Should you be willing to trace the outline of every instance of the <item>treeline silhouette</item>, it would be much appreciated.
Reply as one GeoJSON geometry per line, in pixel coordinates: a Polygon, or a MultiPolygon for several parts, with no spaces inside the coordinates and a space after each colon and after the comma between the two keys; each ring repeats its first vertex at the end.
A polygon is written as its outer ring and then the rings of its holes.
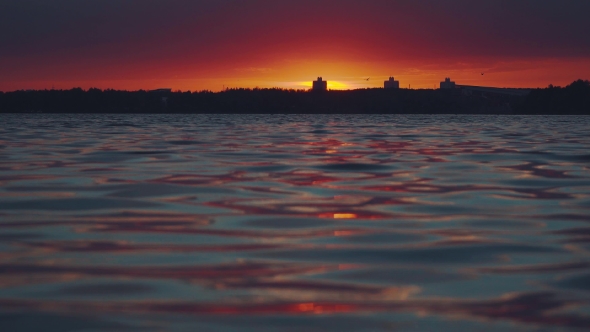
{"type": "Polygon", "coordinates": [[[555,87],[551,85],[545,89],[535,89],[528,95],[520,109],[521,113],[526,114],[590,114],[590,81],[586,80],[578,80],[564,88],[560,87],[555,87]]]}
{"type": "Polygon", "coordinates": [[[216,93],[208,91],[195,92],[137,91],[126,91],[91,89],[86,91],[79,88],[68,90],[17,91],[5,93],[0,92],[0,112],[24,113],[29,112],[60,113],[247,113],[269,114],[294,113],[385,114],[389,113],[414,114],[590,114],[590,82],[579,80],[564,88],[551,86],[545,89],[534,89],[527,97],[487,94],[462,94],[460,89],[450,90],[370,89],[320,92],[300,90],[270,89],[229,89],[216,93]]]}

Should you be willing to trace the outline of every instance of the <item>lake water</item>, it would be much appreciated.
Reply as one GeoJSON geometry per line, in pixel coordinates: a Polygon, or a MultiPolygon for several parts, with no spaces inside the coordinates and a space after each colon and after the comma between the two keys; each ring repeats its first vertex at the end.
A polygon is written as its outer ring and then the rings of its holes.
{"type": "Polygon", "coordinates": [[[0,331],[523,331],[579,331],[590,326],[590,117],[432,116],[359,116],[53,115],[0,115],[0,331]]]}

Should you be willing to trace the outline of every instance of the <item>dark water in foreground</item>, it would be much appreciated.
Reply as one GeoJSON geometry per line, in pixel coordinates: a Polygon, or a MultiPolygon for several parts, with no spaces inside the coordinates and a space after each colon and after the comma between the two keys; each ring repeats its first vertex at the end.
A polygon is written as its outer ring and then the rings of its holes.
{"type": "Polygon", "coordinates": [[[143,116],[1,115],[0,132],[0,331],[519,331],[579,331],[590,326],[590,117],[398,116],[143,116]]]}

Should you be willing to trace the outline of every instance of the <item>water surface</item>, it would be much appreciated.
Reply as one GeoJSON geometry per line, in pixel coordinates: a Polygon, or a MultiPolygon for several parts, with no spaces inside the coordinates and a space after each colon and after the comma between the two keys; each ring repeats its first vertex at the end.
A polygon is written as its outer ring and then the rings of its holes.
{"type": "Polygon", "coordinates": [[[313,331],[581,331],[590,325],[590,117],[432,116],[357,116],[53,115],[1,115],[0,132],[0,329],[4,331],[313,331]]]}

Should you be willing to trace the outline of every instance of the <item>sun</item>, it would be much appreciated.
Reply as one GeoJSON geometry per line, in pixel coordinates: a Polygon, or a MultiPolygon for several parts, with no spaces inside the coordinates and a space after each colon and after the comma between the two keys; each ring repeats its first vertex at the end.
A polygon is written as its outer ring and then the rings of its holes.
{"type": "MultiPolygon", "coordinates": [[[[351,89],[349,85],[343,82],[339,81],[334,81],[328,80],[328,89],[331,90],[344,90],[351,89]]],[[[303,87],[311,89],[313,85],[311,81],[307,81],[303,82],[300,82],[296,84],[299,87],[303,87]]]]}
{"type": "Polygon", "coordinates": [[[344,90],[349,89],[349,86],[346,84],[342,82],[334,81],[328,81],[328,89],[331,90],[344,90]]]}

